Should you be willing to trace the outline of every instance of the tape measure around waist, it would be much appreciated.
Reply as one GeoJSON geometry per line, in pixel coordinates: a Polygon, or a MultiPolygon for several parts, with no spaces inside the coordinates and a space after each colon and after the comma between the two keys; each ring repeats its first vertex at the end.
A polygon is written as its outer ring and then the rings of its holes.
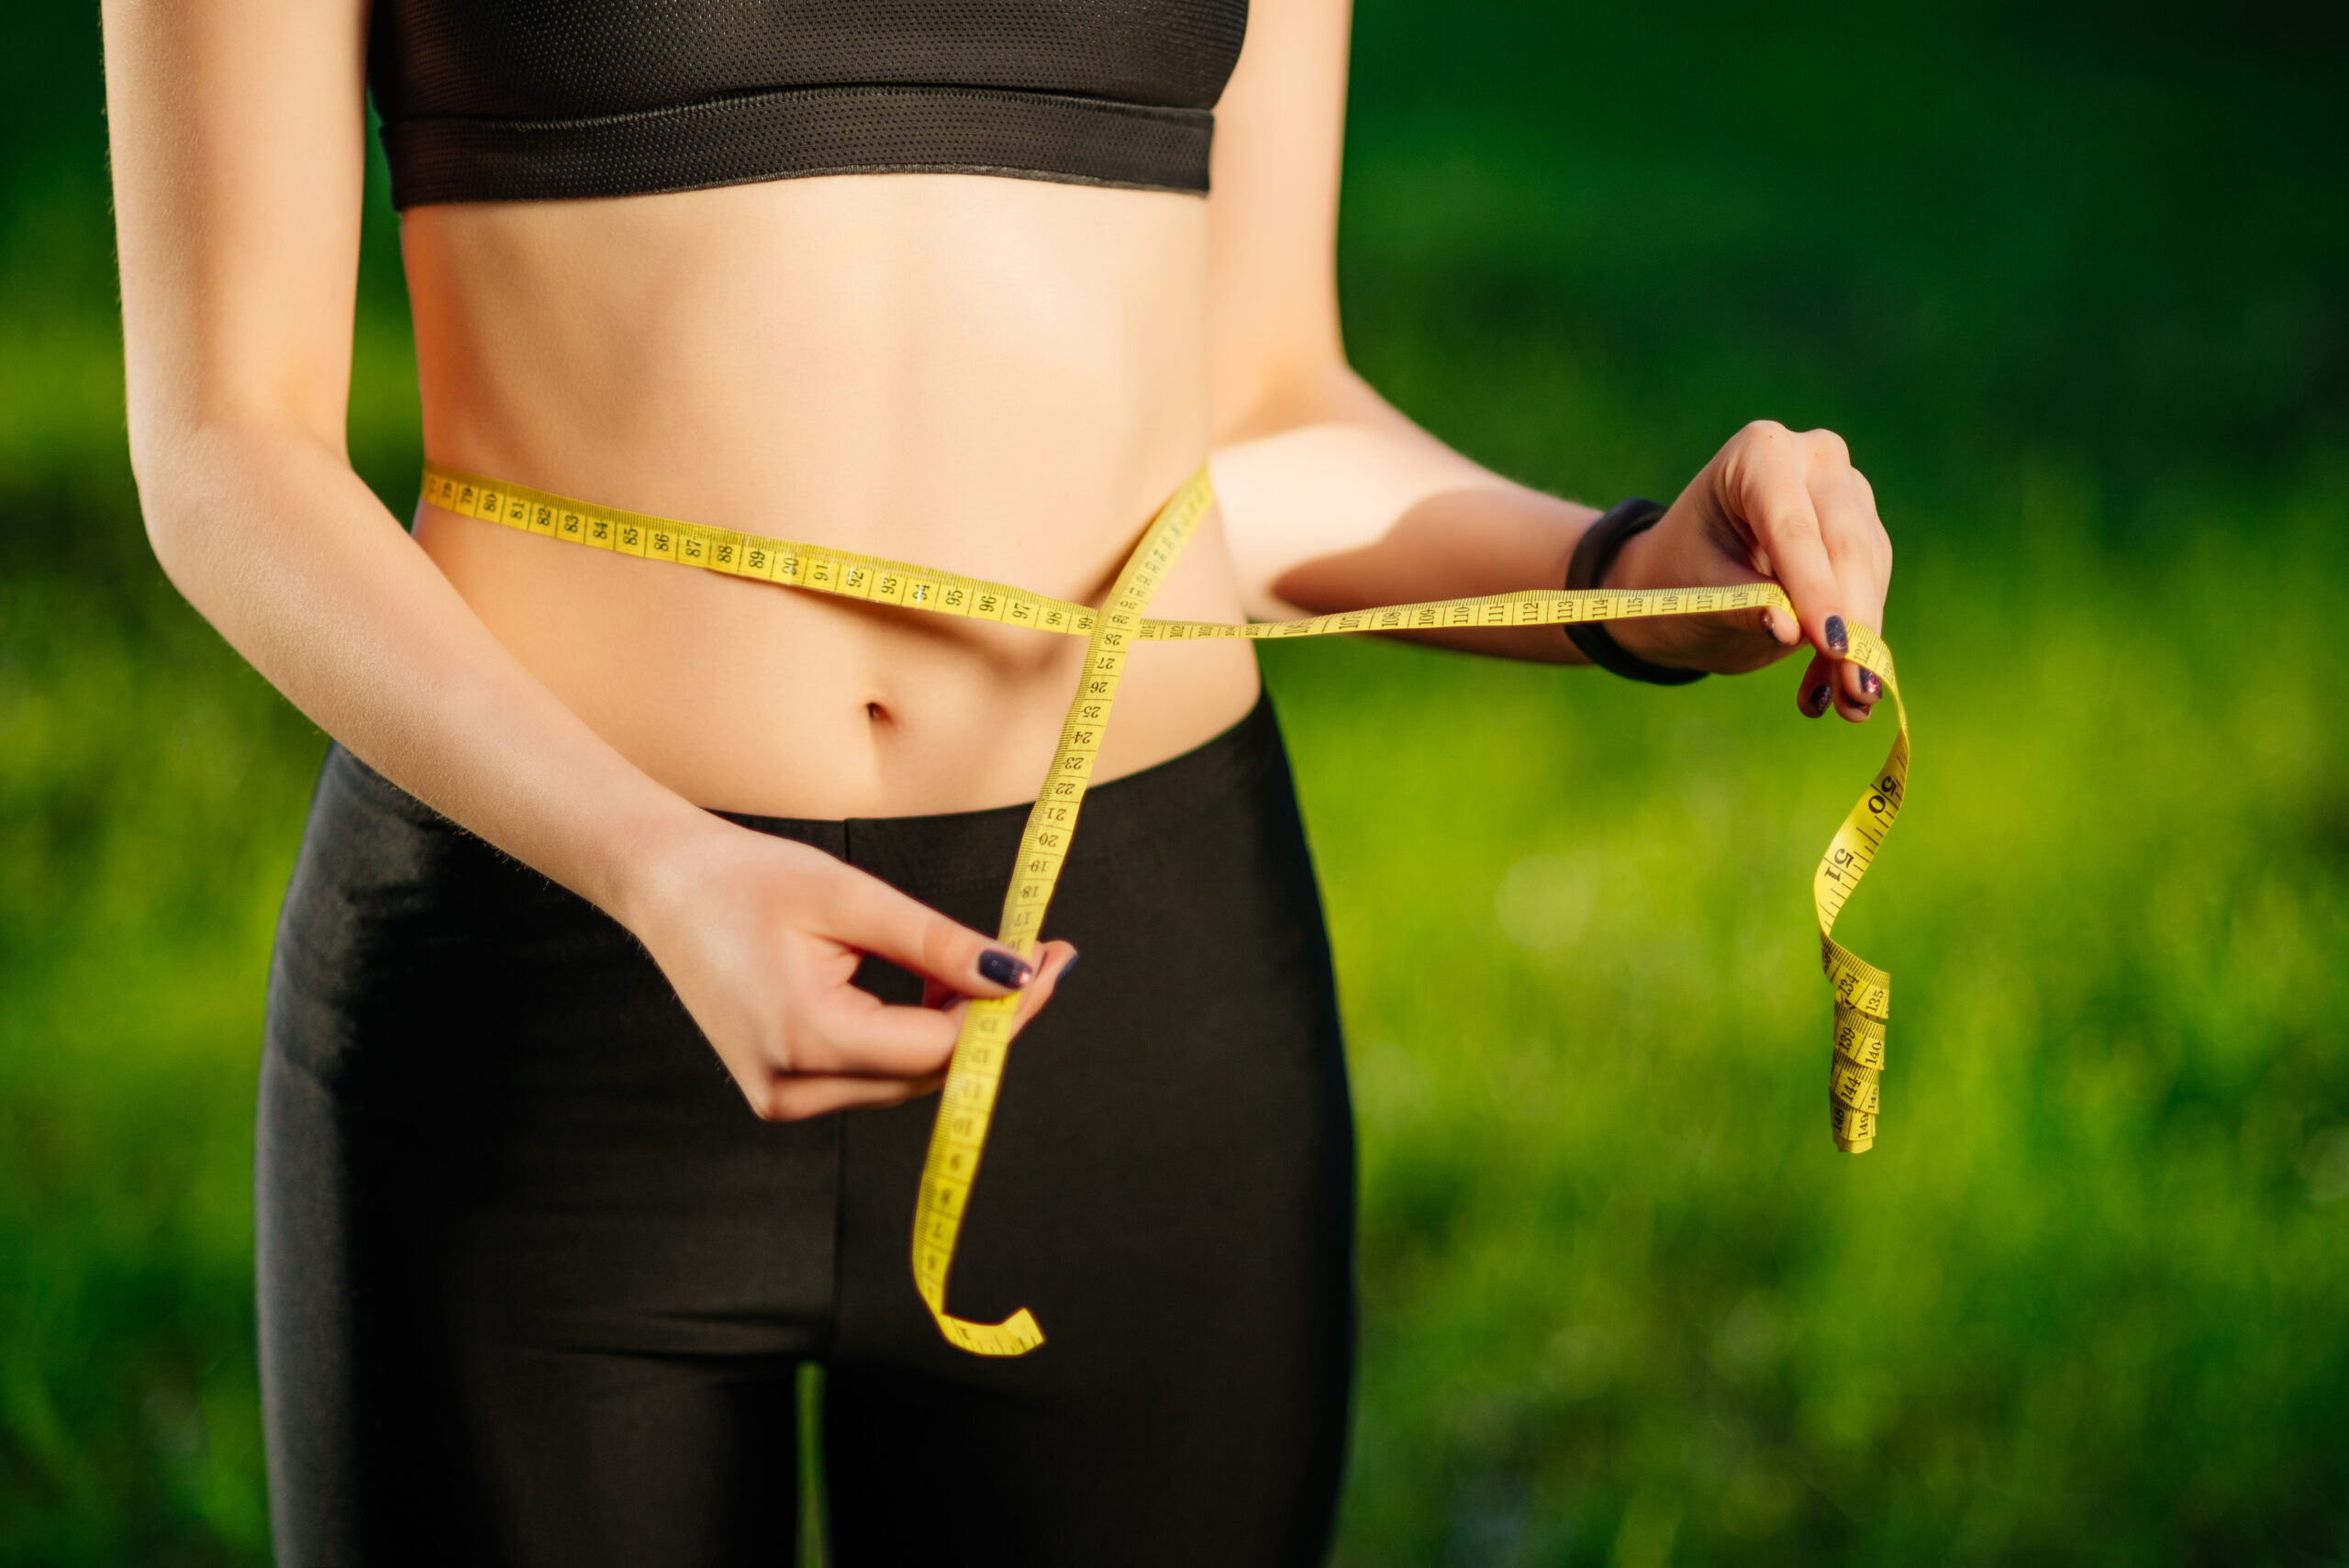
{"type": "MultiPolygon", "coordinates": [[[[862,554],[604,507],[428,462],[422,499],[440,509],[551,539],[817,592],[1088,639],[1081,673],[1044,784],[1027,821],[998,929],[999,940],[1026,956],[1034,950],[1098,753],[1128,651],[1134,641],[1283,638],[1428,628],[1553,625],[1792,606],[1776,584],[1657,591],[1536,591],[1375,608],[1247,625],[1146,618],[1144,612],[1214,500],[1204,464],[1163,506],[1126,562],[1100,609],[1004,584],[862,554]]],[[[1835,920],[1870,866],[1905,801],[1911,743],[1891,650],[1869,629],[1852,626],[1849,659],[1879,676],[1893,700],[1898,729],[1885,763],[1840,826],[1814,873],[1813,894],[1823,969],[1833,995],[1828,1106],[1831,1135],[1840,1151],[1862,1153],[1875,1142],[1890,977],[1833,940],[1835,920]]],[[[954,1051],[922,1174],[911,1251],[916,1286],[948,1341],[981,1356],[1021,1355],[1044,1342],[1041,1329],[1025,1307],[996,1325],[965,1321],[946,1312],[946,1286],[1009,1047],[1017,997],[972,1001],[954,1051]]]]}

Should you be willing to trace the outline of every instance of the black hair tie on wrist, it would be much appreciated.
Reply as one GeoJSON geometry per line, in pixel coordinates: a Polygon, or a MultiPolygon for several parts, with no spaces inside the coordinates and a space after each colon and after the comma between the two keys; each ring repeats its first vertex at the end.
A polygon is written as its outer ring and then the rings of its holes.
{"type": "MultiPolygon", "coordinates": [[[[1666,514],[1666,506],[1640,496],[1623,500],[1597,518],[1584,533],[1572,555],[1564,585],[1569,592],[1598,588],[1625,541],[1654,526],[1666,514]]],[[[1603,623],[1565,624],[1563,630],[1592,663],[1625,679],[1665,686],[1686,685],[1705,677],[1706,671],[1657,665],[1621,648],[1603,623]]]]}

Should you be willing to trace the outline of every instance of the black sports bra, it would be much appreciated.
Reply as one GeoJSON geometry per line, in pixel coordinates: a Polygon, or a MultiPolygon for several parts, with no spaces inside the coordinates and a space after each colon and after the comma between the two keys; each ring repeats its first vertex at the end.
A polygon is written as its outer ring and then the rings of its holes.
{"type": "Polygon", "coordinates": [[[390,163],[395,206],[626,195],[841,172],[952,172],[1198,193],[1207,191],[1213,108],[1236,61],[1245,32],[1247,0],[376,0],[370,30],[369,79],[390,163]]]}

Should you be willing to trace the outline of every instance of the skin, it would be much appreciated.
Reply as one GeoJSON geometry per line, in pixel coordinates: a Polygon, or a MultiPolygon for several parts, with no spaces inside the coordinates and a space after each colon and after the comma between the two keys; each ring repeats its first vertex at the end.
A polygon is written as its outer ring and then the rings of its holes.
{"type": "MultiPolygon", "coordinates": [[[[463,826],[604,908],[645,943],[760,1116],[779,1120],[907,1099],[937,1084],[966,997],[1002,995],[975,967],[992,941],[818,851],[734,827],[705,807],[810,817],[937,813],[1029,799],[1047,763],[1082,650],[1076,641],[852,604],[584,550],[425,509],[408,531],[351,473],[343,443],[363,173],[363,6],[355,0],[105,0],[133,462],[156,555],[188,599],[286,696],[371,764],[463,826]],[[928,1006],[884,1006],[851,983],[868,951],[929,977],[928,1006]]],[[[619,200],[417,208],[403,220],[429,453],[440,461],[620,506],[828,543],[1097,601],[1157,505],[1209,450],[1223,504],[1164,589],[1155,613],[1197,618],[1340,609],[1556,584],[1593,510],[1506,482],[1419,431],[1348,368],[1340,339],[1333,260],[1349,11],[1343,0],[1256,0],[1246,50],[1219,113],[1211,198],[948,175],[843,176],[619,200]]],[[[1632,588],[1776,579],[1800,614],[1635,623],[1620,639],[1657,662],[1747,672],[1809,645],[1798,710],[1865,719],[1874,696],[1830,643],[1830,617],[1878,627],[1891,554],[1870,493],[1838,438],[1760,422],[1739,431],[1609,575],[1632,588]]],[[[1100,766],[1109,778],[1179,755],[1237,721],[1256,698],[1253,656],[1238,645],[1139,645],[1100,766]]],[[[1555,628],[1453,636],[1478,652],[1567,663],[1580,657],[1555,628]]],[[[1020,1016],[1044,1006],[1073,950],[1055,941],[1036,952],[1020,1016]]]]}

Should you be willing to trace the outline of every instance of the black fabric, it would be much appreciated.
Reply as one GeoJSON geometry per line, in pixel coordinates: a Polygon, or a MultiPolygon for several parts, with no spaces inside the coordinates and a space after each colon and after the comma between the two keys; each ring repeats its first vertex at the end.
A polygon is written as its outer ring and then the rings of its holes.
{"type": "Polygon", "coordinates": [[[369,76],[391,165],[395,205],[621,195],[829,172],[899,171],[972,172],[1196,192],[1206,191],[1212,110],[1236,61],[1246,27],[1246,0],[378,0],[370,27],[369,76]]]}
{"type": "MultiPolygon", "coordinates": [[[[1050,921],[1085,962],[1014,1048],[951,1291],[959,1315],[991,1320],[1030,1306],[1050,1338],[1028,1358],[984,1361],[946,1346],[913,1291],[907,1261],[913,1199],[936,1100],[781,1126],[756,1121],[649,957],[601,913],[462,832],[337,749],[328,761],[278,935],[261,1094],[257,1195],[263,1385],[278,1562],[292,1567],[400,1562],[691,1565],[788,1562],[796,1506],[792,1370],[805,1358],[829,1365],[826,1445],[837,1563],[1316,1564],[1326,1552],[1342,1449],[1352,1354],[1353,1140],[1325,935],[1275,724],[1266,707],[1201,751],[1092,792],[1050,921]]],[[[1024,808],[874,822],[741,821],[837,854],[983,929],[992,928],[1024,815],[1024,808]]],[[[911,976],[872,961],[859,981],[891,1001],[918,999],[911,976]]]]}

